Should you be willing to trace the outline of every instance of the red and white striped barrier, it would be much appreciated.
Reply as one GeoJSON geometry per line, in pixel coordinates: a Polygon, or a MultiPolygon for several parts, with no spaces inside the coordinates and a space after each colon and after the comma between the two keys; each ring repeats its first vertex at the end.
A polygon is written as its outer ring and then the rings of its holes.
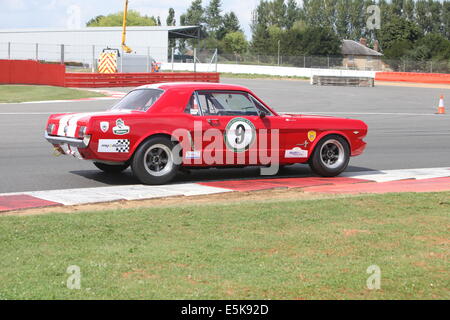
{"type": "Polygon", "coordinates": [[[242,192],[273,189],[278,188],[302,188],[304,192],[319,193],[342,194],[377,193],[406,192],[429,192],[450,191],[450,168],[429,168],[425,169],[414,169],[375,171],[345,173],[341,177],[331,178],[311,177],[255,179],[176,184],[157,186],[135,185],[42,191],[0,194],[0,212],[33,208],[69,205],[77,205],[125,200],[137,200],[178,196],[192,196],[234,192],[242,192]]]}

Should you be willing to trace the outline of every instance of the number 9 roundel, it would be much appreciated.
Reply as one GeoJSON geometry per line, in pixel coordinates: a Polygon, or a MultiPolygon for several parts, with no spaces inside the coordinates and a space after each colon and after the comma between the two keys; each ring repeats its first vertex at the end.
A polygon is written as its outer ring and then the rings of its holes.
{"type": "Polygon", "coordinates": [[[233,118],[227,125],[225,131],[224,139],[227,147],[235,152],[244,152],[249,149],[249,148],[255,140],[256,134],[256,128],[252,122],[244,118],[233,118]]]}

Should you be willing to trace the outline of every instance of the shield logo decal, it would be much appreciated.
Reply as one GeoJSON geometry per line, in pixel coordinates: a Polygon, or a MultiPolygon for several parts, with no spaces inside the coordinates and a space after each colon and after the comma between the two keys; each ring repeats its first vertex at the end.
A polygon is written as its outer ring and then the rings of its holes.
{"type": "Polygon", "coordinates": [[[308,134],[308,138],[310,142],[313,142],[316,138],[317,134],[316,131],[309,131],[308,134]]]}
{"type": "Polygon", "coordinates": [[[109,127],[109,122],[101,122],[100,125],[101,131],[105,133],[108,131],[109,127]]]}

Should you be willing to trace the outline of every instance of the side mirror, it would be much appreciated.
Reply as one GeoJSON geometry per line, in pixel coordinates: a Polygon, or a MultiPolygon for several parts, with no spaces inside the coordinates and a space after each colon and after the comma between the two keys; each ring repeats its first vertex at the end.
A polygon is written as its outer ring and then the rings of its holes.
{"type": "Polygon", "coordinates": [[[265,118],[267,114],[266,113],[266,112],[262,110],[258,110],[259,117],[261,118],[265,118]]]}

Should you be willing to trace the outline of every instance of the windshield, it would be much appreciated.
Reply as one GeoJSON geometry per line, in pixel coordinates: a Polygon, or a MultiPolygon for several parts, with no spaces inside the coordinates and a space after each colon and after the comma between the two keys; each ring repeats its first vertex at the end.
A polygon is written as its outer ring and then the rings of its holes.
{"type": "Polygon", "coordinates": [[[147,111],[158,99],[164,91],[159,89],[139,89],[130,92],[122,99],[115,105],[110,109],[114,110],[130,110],[147,111]]]}

